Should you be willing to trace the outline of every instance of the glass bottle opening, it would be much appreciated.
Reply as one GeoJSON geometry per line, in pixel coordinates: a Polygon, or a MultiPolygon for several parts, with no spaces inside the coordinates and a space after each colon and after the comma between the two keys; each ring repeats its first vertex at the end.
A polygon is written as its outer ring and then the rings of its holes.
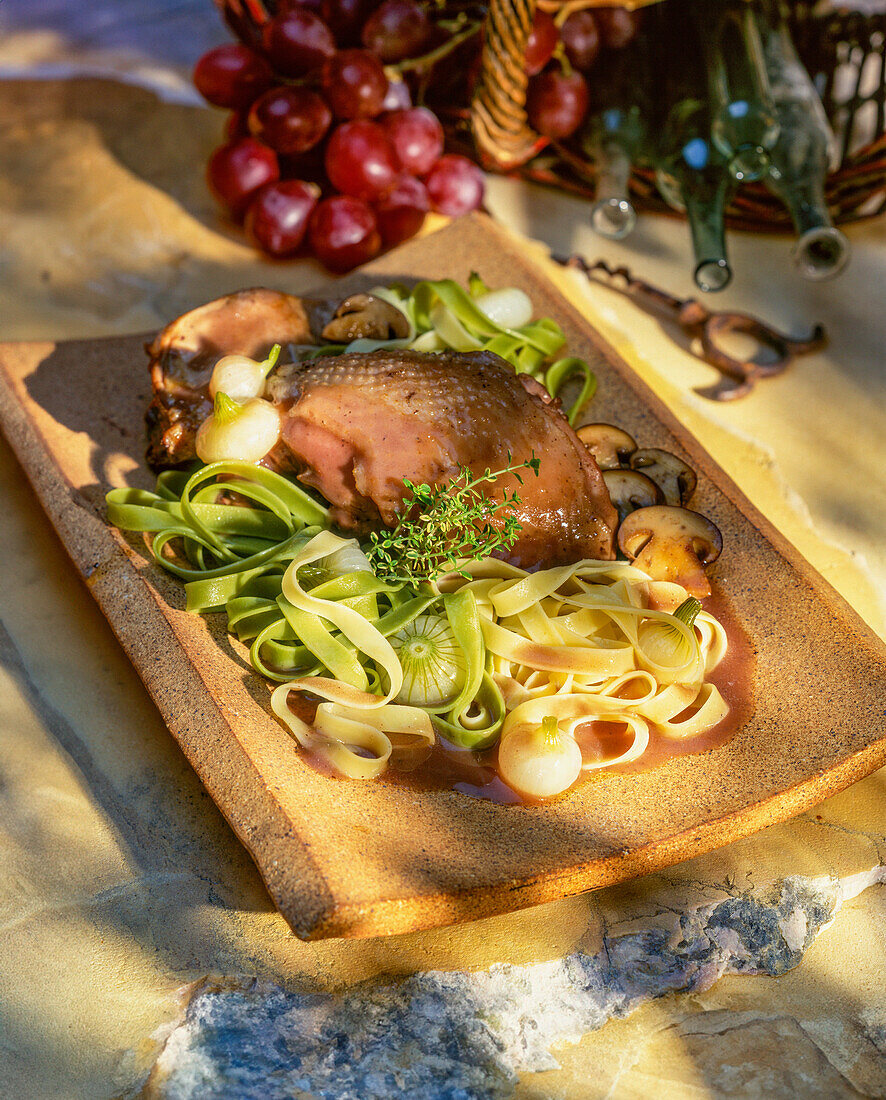
{"type": "Polygon", "coordinates": [[[761,179],[766,175],[770,162],[769,152],[761,146],[748,144],[738,147],[729,161],[728,167],[731,175],[738,181],[753,181],[761,179]]]}
{"type": "Polygon", "coordinates": [[[850,255],[849,241],[841,231],[833,227],[818,227],[805,232],[795,244],[793,253],[795,262],[804,277],[813,280],[820,280],[835,276],[845,267],[850,255]]]}
{"type": "Polygon", "coordinates": [[[621,239],[625,237],[634,229],[637,218],[635,210],[627,199],[610,198],[594,204],[591,211],[591,226],[599,234],[611,239],[621,239]]]}
{"type": "Polygon", "coordinates": [[[726,259],[721,258],[716,260],[703,260],[697,266],[694,273],[695,284],[703,291],[708,292],[715,292],[724,289],[732,279],[732,271],[726,259]]]}

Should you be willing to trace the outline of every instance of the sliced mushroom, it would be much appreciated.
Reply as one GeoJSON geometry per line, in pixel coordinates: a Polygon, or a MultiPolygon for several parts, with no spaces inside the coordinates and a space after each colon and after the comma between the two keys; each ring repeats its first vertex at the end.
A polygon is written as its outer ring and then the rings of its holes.
{"type": "Polygon", "coordinates": [[[680,584],[692,595],[701,598],[710,595],[710,585],[704,569],[717,559],[722,549],[722,537],[718,528],[707,518],[696,512],[677,507],[661,505],[637,510],[625,518],[618,531],[618,544],[623,553],[638,567],[655,580],[666,581],[680,584]]]}
{"type": "Polygon", "coordinates": [[[656,448],[647,448],[640,450],[636,450],[630,458],[631,469],[640,470],[657,484],[663,492],[665,503],[670,506],[686,506],[697,486],[697,477],[693,469],[676,456],[667,451],[656,448]]]}
{"type": "Polygon", "coordinates": [[[595,423],[582,426],[577,431],[578,437],[593,456],[601,470],[614,469],[627,465],[631,455],[637,450],[637,443],[627,432],[613,425],[605,423],[595,423]]]}
{"type": "Polygon", "coordinates": [[[617,510],[620,523],[632,512],[638,509],[664,503],[664,497],[659,487],[648,477],[638,471],[622,469],[605,469],[602,475],[613,505],[617,510]]]}
{"type": "Polygon", "coordinates": [[[409,321],[401,311],[384,300],[365,293],[359,293],[346,298],[339,306],[332,319],[322,330],[322,338],[339,343],[361,338],[382,340],[408,337],[410,330],[409,321]]]}

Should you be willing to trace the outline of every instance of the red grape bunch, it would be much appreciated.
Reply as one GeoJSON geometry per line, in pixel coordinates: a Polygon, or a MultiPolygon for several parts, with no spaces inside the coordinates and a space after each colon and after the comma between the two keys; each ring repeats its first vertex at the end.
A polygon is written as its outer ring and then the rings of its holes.
{"type": "Polygon", "coordinates": [[[623,49],[635,38],[639,25],[639,13],[620,8],[603,7],[574,11],[561,21],[540,9],[536,11],[525,53],[526,71],[530,77],[526,106],[530,124],[543,136],[556,140],[568,139],[579,127],[587,114],[589,102],[588,75],[603,50],[623,49]]]}
{"type": "Polygon", "coordinates": [[[211,155],[206,173],[210,190],[262,250],[276,257],[310,253],[334,272],[346,271],[418,233],[429,209],[454,217],[474,209],[482,202],[484,187],[482,171],[464,156],[444,153],[444,131],[435,113],[423,106],[414,106],[407,82],[389,77],[407,59],[420,58],[439,45],[441,32],[418,0],[278,0],[274,13],[250,43],[223,44],[201,56],[194,70],[194,85],[209,103],[230,111],[226,142],[211,155]]]}

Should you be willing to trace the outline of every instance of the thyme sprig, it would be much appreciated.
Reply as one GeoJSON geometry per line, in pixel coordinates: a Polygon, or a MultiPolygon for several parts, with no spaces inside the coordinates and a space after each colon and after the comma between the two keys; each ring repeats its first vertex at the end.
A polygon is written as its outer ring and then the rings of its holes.
{"type": "Polygon", "coordinates": [[[434,580],[445,572],[454,570],[467,577],[467,573],[456,565],[461,559],[474,560],[490,556],[494,551],[511,549],[523,528],[514,511],[520,499],[517,491],[503,492],[500,499],[487,496],[482,487],[494,484],[504,475],[511,474],[523,485],[522,470],[531,470],[538,477],[540,460],[533,455],[528,461],[513,463],[509,452],[507,466],[494,472],[488,468],[479,477],[466,467],[460,465],[458,474],[442,485],[416,484],[404,477],[403,484],[408,492],[396,526],[390,530],[372,533],[366,552],[378,576],[388,582],[417,584],[434,580]]]}

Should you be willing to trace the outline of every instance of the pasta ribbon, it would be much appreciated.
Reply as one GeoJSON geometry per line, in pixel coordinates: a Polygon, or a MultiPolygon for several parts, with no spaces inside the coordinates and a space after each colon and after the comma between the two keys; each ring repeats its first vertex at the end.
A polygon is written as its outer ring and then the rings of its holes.
{"type": "Polygon", "coordinates": [[[204,466],[191,475],[173,470],[159,475],[156,492],[124,488],[111,490],[106,497],[109,522],[123,529],[155,535],[150,549],[156,564],[187,582],[188,610],[202,612],[224,610],[226,602],[256,578],[268,573],[280,572],[316,530],[328,523],[328,512],[297,485],[278,474],[250,463],[227,461],[204,466]],[[181,544],[187,565],[168,554],[170,544],[181,544]],[[259,509],[228,501],[234,496],[260,504],[259,509]]]}
{"type": "Polygon", "coordinates": [[[319,704],[313,724],[309,725],[296,716],[287,705],[290,690],[302,688],[301,682],[281,684],[271,695],[271,706],[274,713],[304,748],[329,763],[336,771],[350,779],[375,779],[385,771],[393,751],[389,733],[408,735],[430,746],[435,742],[435,735],[428,715],[423,709],[394,704],[382,705],[373,710],[356,709],[330,702],[319,704]]]}
{"type": "Polygon", "coordinates": [[[489,561],[469,567],[470,580],[446,577],[441,586],[476,595],[492,680],[500,693],[506,713],[500,729],[502,739],[519,728],[539,728],[544,720],[553,718],[570,735],[586,722],[606,722],[625,725],[634,733],[630,747],[616,759],[584,761],[584,769],[599,769],[633,761],[643,755],[652,732],[671,739],[691,738],[713,727],[727,715],[728,707],[717,689],[703,680],[726,653],[727,639],[721,623],[702,611],[691,627],[671,614],[646,606],[651,594],[649,577],[626,563],[588,561],[533,573],[489,561]]]}
{"type": "Polygon", "coordinates": [[[323,698],[348,705],[375,708],[383,706],[396,697],[402,687],[403,672],[395,651],[382,633],[360,613],[336,601],[316,598],[304,590],[299,583],[298,571],[301,566],[316,562],[352,544],[353,540],[345,540],[327,530],[316,534],[292,560],[283,577],[282,592],[289,604],[297,610],[331,622],[354,647],[380,666],[387,678],[388,688],[383,696],[373,695],[360,686],[325,677],[310,677],[298,682],[302,690],[309,690],[323,698]]]}

